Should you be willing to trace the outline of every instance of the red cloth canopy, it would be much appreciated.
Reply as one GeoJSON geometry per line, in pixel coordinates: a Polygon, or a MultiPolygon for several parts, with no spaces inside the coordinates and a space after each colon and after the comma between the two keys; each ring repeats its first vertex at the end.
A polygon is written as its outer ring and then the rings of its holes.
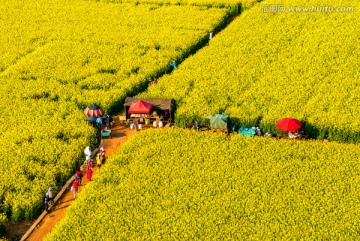
{"type": "Polygon", "coordinates": [[[285,131],[290,132],[300,129],[302,125],[300,121],[296,119],[290,118],[284,118],[280,120],[275,124],[281,130],[285,131]]]}
{"type": "Polygon", "coordinates": [[[128,112],[130,114],[149,114],[152,108],[152,104],[142,101],[143,100],[138,100],[138,101],[131,104],[129,109],[128,112]]]}

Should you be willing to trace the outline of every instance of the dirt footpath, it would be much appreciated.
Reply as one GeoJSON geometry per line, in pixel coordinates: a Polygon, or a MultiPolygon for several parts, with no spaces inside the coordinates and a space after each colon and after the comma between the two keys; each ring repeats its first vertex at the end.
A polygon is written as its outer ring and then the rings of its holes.
{"type": "MultiPolygon", "coordinates": [[[[47,215],[26,240],[31,241],[40,241],[44,239],[47,234],[51,232],[56,223],[63,217],[68,207],[74,199],[72,192],[68,189],[62,196],[59,200],[55,207],[53,211],[47,215]]],[[[129,136],[134,135],[132,134],[136,133],[127,126],[119,124],[116,120],[114,127],[112,127],[112,138],[105,137],[101,142],[100,146],[105,148],[107,158],[108,157],[127,140],[129,136]]],[[[26,232],[33,222],[24,222],[17,223],[11,223],[10,221],[7,227],[7,231],[6,238],[12,240],[17,237],[22,236],[26,232]]],[[[84,173],[81,184],[79,187],[79,192],[81,192],[84,187],[89,182],[86,177],[86,173],[84,173]]],[[[98,167],[92,169],[94,170],[93,175],[96,175],[98,167]]]]}

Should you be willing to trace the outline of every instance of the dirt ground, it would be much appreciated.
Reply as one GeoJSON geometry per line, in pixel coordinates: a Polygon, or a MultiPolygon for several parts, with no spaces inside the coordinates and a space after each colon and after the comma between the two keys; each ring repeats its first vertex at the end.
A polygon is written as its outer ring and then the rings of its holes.
{"type": "MultiPolygon", "coordinates": [[[[62,196],[56,205],[53,211],[47,215],[31,234],[27,240],[30,241],[39,241],[43,240],[46,235],[51,232],[52,229],[55,225],[64,215],[68,206],[69,206],[74,199],[72,192],[68,189],[62,196]]],[[[100,146],[105,148],[107,158],[108,157],[127,140],[129,136],[134,135],[132,134],[136,133],[124,124],[120,124],[116,119],[115,124],[112,128],[112,137],[111,139],[107,137],[102,139],[100,146]]],[[[17,223],[9,222],[7,223],[5,238],[12,240],[19,240],[24,235],[34,222],[35,220],[31,221],[25,221],[17,223]]],[[[82,179],[81,185],[79,187],[79,192],[81,192],[85,185],[89,182],[86,177],[86,174],[82,179]]],[[[97,175],[96,174],[98,168],[93,168],[93,175],[97,175]]]]}

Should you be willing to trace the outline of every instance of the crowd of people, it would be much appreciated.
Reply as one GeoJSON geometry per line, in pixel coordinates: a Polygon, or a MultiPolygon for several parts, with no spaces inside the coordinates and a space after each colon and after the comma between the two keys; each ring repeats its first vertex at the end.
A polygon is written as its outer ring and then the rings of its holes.
{"type": "MultiPolygon", "coordinates": [[[[92,181],[93,169],[96,165],[99,169],[105,163],[106,157],[106,152],[104,148],[100,147],[99,151],[96,156],[95,160],[94,161],[93,155],[92,146],[87,146],[84,151],[85,157],[84,166],[83,164],[84,170],[82,171],[79,167],[76,171],[74,180],[71,186],[71,191],[73,194],[74,198],[76,198],[78,193],[79,186],[81,186],[83,176],[86,172],[86,177],[88,181],[92,181]]],[[[54,205],[54,200],[53,202],[54,197],[53,188],[49,187],[45,195],[44,203],[45,207],[44,207],[46,212],[50,212],[50,211],[49,207],[54,205]]]]}

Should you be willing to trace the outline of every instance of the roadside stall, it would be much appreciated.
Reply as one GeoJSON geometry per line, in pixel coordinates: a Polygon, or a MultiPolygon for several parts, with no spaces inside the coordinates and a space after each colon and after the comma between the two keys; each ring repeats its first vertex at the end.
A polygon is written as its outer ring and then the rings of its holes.
{"type": "Polygon", "coordinates": [[[172,99],[144,99],[128,97],[125,100],[124,107],[126,111],[126,118],[128,123],[137,123],[150,124],[154,122],[154,121],[158,122],[162,122],[171,123],[173,119],[173,115],[175,107],[175,101],[172,99]]]}

